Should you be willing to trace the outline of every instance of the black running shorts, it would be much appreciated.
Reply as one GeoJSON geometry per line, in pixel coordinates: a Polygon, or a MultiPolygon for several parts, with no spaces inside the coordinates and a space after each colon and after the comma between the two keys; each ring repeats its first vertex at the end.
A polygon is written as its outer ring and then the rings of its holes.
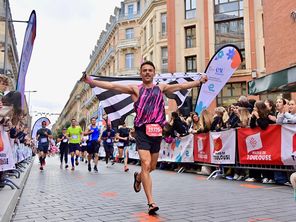
{"type": "Polygon", "coordinates": [[[93,141],[89,141],[87,148],[88,155],[89,154],[94,154],[98,153],[100,145],[98,141],[96,140],[91,140],[93,141]]]}
{"type": "Polygon", "coordinates": [[[146,131],[145,126],[140,126],[142,127],[135,127],[136,139],[136,144],[137,150],[147,150],[151,152],[149,153],[157,153],[160,151],[160,147],[162,139],[162,137],[151,137],[147,135],[146,136],[146,131]]]}

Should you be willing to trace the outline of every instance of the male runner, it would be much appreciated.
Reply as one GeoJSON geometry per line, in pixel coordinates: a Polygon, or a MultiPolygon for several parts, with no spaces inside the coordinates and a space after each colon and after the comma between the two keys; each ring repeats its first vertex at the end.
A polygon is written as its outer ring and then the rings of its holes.
{"type": "Polygon", "coordinates": [[[49,142],[52,137],[52,135],[51,130],[50,130],[47,128],[46,127],[47,124],[46,121],[42,121],[42,128],[39,129],[36,134],[36,138],[38,141],[38,152],[40,164],[40,170],[43,170],[43,168],[45,165],[45,161],[46,157],[49,147],[49,142]]]}
{"type": "Polygon", "coordinates": [[[106,155],[105,159],[106,163],[106,167],[109,167],[109,160],[112,161],[112,166],[115,162],[113,157],[114,147],[115,131],[112,129],[111,124],[112,123],[107,123],[107,128],[103,131],[102,136],[103,144],[106,155]]]}
{"type": "Polygon", "coordinates": [[[59,151],[60,149],[60,167],[62,170],[63,164],[63,158],[65,162],[65,167],[67,170],[68,166],[68,161],[69,145],[69,138],[67,136],[67,130],[68,129],[64,128],[62,129],[62,133],[58,136],[57,141],[60,142],[59,151]]]}
{"type": "MultiPolygon", "coordinates": [[[[118,152],[118,156],[116,158],[116,162],[122,162],[123,158],[124,155],[126,159],[126,155],[124,154],[125,148],[126,147],[129,145],[129,130],[126,126],[126,123],[124,123],[118,130],[116,136],[116,137],[119,141],[117,142],[118,152]]],[[[129,170],[126,164],[124,164],[124,171],[127,172],[129,170]]]]}
{"type": "Polygon", "coordinates": [[[166,122],[165,117],[165,105],[163,97],[163,93],[170,93],[195,87],[207,81],[207,76],[203,74],[199,80],[171,85],[163,83],[157,85],[153,84],[153,79],[155,75],[155,67],[153,63],[149,61],[145,61],[140,68],[140,73],[143,83],[139,85],[125,85],[117,84],[112,82],[93,80],[89,76],[84,76],[83,80],[91,86],[94,87],[96,86],[101,88],[118,91],[123,93],[130,94],[134,103],[134,107],[136,115],[134,123],[136,134],[136,140],[137,148],[141,162],[141,173],[135,172],[134,177],[134,188],[135,192],[140,192],[142,182],[144,189],[148,203],[148,213],[153,214],[160,209],[155,203],[152,194],[152,182],[150,174],[156,167],[159,154],[161,140],[162,138],[162,128],[166,122]]]}
{"type": "Polygon", "coordinates": [[[69,138],[69,150],[71,157],[71,162],[72,166],[71,170],[73,170],[75,169],[74,164],[74,154],[76,155],[75,159],[75,163],[77,167],[79,165],[79,161],[78,160],[80,152],[80,145],[81,137],[83,133],[81,128],[77,123],[76,119],[73,118],[71,121],[71,125],[67,130],[67,135],[69,138]]]}
{"type": "Polygon", "coordinates": [[[85,133],[87,135],[89,135],[89,143],[87,147],[88,157],[88,171],[91,172],[91,159],[94,158],[94,171],[97,172],[98,172],[98,170],[97,166],[99,157],[98,154],[101,139],[100,130],[96,123],[96,118],[92,117],[94,118],[91,118],[91,124],[85,133]]]}

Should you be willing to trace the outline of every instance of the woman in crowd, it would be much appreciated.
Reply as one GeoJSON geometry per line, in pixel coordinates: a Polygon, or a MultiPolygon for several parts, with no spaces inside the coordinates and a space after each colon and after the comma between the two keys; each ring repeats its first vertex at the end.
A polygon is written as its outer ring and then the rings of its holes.
{"type": "Polygon", "coordinates": [[[274,103],[271,99],[266,99],[264,102],[267,107],[268,111],[269,111],[268,115],[269,123],[272,124],[276,123],[276,107],[274,103]]]}
{"type": "Polygon", "coordinates": [[[213,115],[206,109],[205,109],[201,112],[200,117],[200,121],[199,119],[200,126],[198,132],[199,133],[206,133],[210,131],[213,119],[213,115]]]}
{"type": "Polygon", "coordinates": [[[235,103],[235,104],[230,105],[228,110],[229,118],[226,124],[227,126],[227,128],[235,128],[239,127],[239,122],[240,122],[238,114],[238,104],[235,103]]]}
{"type": "MultiPolygon", "coordinates": [[[[267,128],[269,124],[269,119],[268,117],[269,111],[267,108],[267,107],[263,101],[257,101],[251,114],[250,125],[251,128],[259,127],[263,130],[267,129],[267,128]]],[[[248,177],[245,181],[251,182],[260,181],[261,181],[261,173],[263,173],[263,171],[255,170],[249,170],[249,179],[248,177]]],[[[267,177],[271,177],[271,174],[270,176],[266,175],[268,182],[269,180],[267,177]]]]}
{"type": "Polygon", "coordinates": [[[218,107],[216,108],[215,109],[215,116],[210,130],[213,131],[220,131],[223,129],[221,128],[226,128],[226,123],[229,118],[227,113],[224,107],[218,107]]]}
{"type": "Polygon", "coordinates": [[[175,135],[175,136],[179,137],[180,135],[181,137],[187,135],[188,133],[188,127],[185,121],[183,121],[177,112],[172,112],[171,117],[170,125],[172,126],[172,130],[176,132],[175,135]]]}
{"type": "Polygon", "coordinates": [[[276,123],[282,123],[283,121],[285,111],[286,113],[286,107],[285,109],[286,104],[286,100],[283,98],[278,98],[276,101],[276,123]]]}
{"type": "Polygon", "coordinates": [[[269,123],[269,120],[268,115],[269,111],[268,111],[267,107],[264,102],[260,101],[257,101],[255,104],[253,111],[251,114],[251,118],[250,125],[251,128],[254,128],[258,126],[263,130],[264,130],[268,127],[269,123]]]}
{"type": "Polygon", "coordinates": [[[251,116],[248,109],[244,107],[240,107],[238,108],[239,124],[238,122],[239,127],[240,127],[244,128],[249,127],[250,123],[250,118],[251,116]]]}
{"type": "Polygon", "coordinates": [[[296,106],[295,99],[294,101],[293,99],[288,102],[288,108],[289,112],[285,112],[282,118],[279,118],[278,123],[296,123],[296,106]]]}
{"type": "Polygon", "coordinates": [[[199,117],[197,113],[193,113],[191,119],[192,117],[191,125],[190,123],[189,131],[187,132],[192,133],[195,134],[193,133],[198,133],[199,127],[200,129],[199,117]]]}

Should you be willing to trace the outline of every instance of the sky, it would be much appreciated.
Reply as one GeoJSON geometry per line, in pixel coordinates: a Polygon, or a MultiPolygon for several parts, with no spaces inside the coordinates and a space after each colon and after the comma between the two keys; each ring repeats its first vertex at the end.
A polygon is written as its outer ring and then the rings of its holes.
{"type": "MultiPolygon", "coordinates": [[[[106,1],[100,0],[10,0],[10,6],[13,20],[18,20],[27,21],[32,11],[35,10],[37,19],[37,32],[33,50],[26,78],[25,91],[38,91],[34,93],[30,93],[30,100],[31,114],[33,118],[32,125],[41,115],[37,113],[61,113],[63,108],[68,100],[71,92],[77,82],[88,65],[90,61],[89,57],[96,44],[101,32],[105,29],[106,23],[108,23],[110,16],[114,14],[115,7],[119,7],[121,0],[110,0],[106,1]]],[[[27,24],[14,22],[14,26],[17,42],[18,54],[20,60],[24,35],[27,24]]],[[[52,124],[58,119],[57,114],[48,116],[52,124]]],[[[26,93],[27,101],[29,100],[29,93],[26,93]]]]}

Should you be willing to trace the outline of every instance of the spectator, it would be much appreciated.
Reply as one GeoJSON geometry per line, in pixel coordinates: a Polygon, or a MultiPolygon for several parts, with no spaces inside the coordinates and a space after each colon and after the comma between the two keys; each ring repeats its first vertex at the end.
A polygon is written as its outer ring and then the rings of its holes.
{"type": "Polygon", "coordinates": [[[248,109],[251,114],[252,111],[254,106],[252,106],[250,102],[248,100],[246,96],[240,96],[238,100],[238,104],[240,107],[244,107],[248,109]]]}
{"type": "Polygon", "coordinates": [[[276,123],[276,107],[273,101],[269,99],[266,99],[264,102],[267,107],[267,108],[269,111],[268,115],[269,123],[272,124],[276,123]]]}
{"type": "Polygon", "coordinates": [[[180,136],[184,136],[188,134],[188,126],[187,126],[185,121],[182,121],[177,112],[172,112],[172,116],[170,124],[172,127],[172,129],[175,133],[176,131],[175,136],[179,137],[180,136]]]}
{"type": "Polygon", "coordinates": [[[192,121],[190,126],[189,129],[189,133],[197,133],[200,127],[199,118],[197,113],[193,113],[192,117],[192,121]]]}
{"type": "Polygon", "coordinates": [[[282,123],[296,123],[296,105],[295,100],[291,100],[288,102],[289,112],[285,112],[282,119],[283,120],[282,123]]]}
{"type": "Polygon", "coordinates": [[[205,133],[210,131],[213,119],[213,117],[211,113],[206,109],[205,109],[201,112],[200,117],[200,121],[199,119],[200,125],[200,129],[199,127],[198,133],[205,133]]]}
{"type": "Polygon", "coordinates": [[[239,124],[238,122],[239,127],[240,127],[244,128],[249,127],[250,123],[250,114],[248,109],[244,107],[240,107],[238,108],[239,124]]]}
{"type": "Polygon", "coordinates": [[[238,108],[237,104],[234,104],[230,105],[228,113],[229,114],[229,118],[226,124],[228,128],[235,128],[239,127],[239,122],[240,122],[238,114],[238,108]]]}
{"type": "Polygon", "coordinates": [[[215,116],[210,130],[213,131],[220,131],[223,129],[221,128],[226,128],[226,123],[229,118],[229,117],[227,118],[228,115],[224,107],[217,107],[215,110],[215,116]]]}
{"type": "Polygon", "coordinates": [[[276,123],[281,123],[283,122],[285,110],[286,100],[282,98],[278,98],[276,101],[276,111],[277,109],[276,118],[276,123]]]}
{"type": "Polygon", "coordinates": [[[267,107],[264,102],[260,101],[257,101],[255,104],[254,108],[251,114],[252,116],[251,115],[250,127],[253,128],[257,127],[258,126],[263,130],[264,130],[268,127],[269,123],[268,115],[269,111],[268,111],[267,107]]]}

